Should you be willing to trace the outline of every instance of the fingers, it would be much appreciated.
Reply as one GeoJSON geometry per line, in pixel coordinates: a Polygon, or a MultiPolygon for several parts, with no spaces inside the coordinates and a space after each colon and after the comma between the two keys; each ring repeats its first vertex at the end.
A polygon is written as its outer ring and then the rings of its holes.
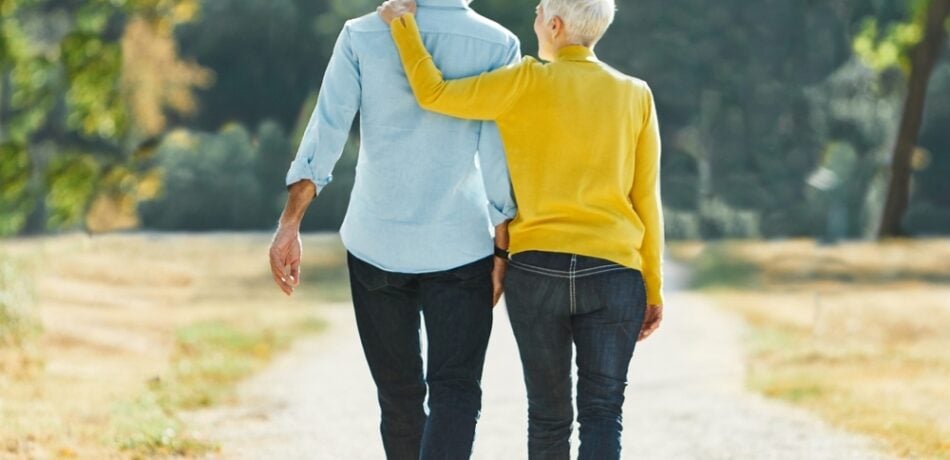
{"type": "Polygon", "coordinates": [[[272,249],[270,253],[270,265],[273,279],[278,286],[287,296],[292,296],[295,284],[290,283],[291,276],[285,271],[286,265],[282,262],[283,258],[276,249],[272,249]]]}
{"type": "Polygon", "coordinates": [[[291,286],[295,287],[299,286],[300,282],[300,260],[294,260],[290,265],[290,280],[291,286]]]}
{"type": "Polygon", "coordinates": [[[293,293],[293,287],[286,282],[286,278],[283,277],[276,272],[275,272],[273,276],[274,281],[278,286],[287,296],[291,296],[293,293]]]}
{"type": "Polygon", "coordinates": [[[417,5],[414,1],[400,0],[387,0],[377,8],[377,13],[383,21],[388,24],[394,20],[408,13],[415,13],[417,9],[417,5]]]}
{"type": "Polygon", "coordinates": [[[493,297],[492,305],[496,307],[504,290],[503,281],[503,277],[496,269],[492,275],[493,297]]]}
{"type": "Polygon", "coordinates": [[[293,294],[293,287],[288,281],[288,277],[283,271],[283,269],[277,266],[272,264],[271,266],[273,279],[277,285],[285,294],[289,296],[293,294]]]}
{"type": "Polygon", "coordinates": [[[662,306],[649,305],[647,309],[647,314],[637,342],[647,339],[649,337],[659,328],[662,321],[662,306]]]}
{"type": "Polygon", "coordinates": [[[659,321],[654,321],[642,330],[637,342],[645,340],[651,336],[659,327],[659,321]]]}

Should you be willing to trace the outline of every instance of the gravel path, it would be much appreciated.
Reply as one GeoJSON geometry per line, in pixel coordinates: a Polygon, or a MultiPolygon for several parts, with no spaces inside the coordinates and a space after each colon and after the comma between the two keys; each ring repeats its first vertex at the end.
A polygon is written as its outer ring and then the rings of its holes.
{"type": "MultiPolygon", "coordinates": [[[[699,296],[678,290],[684,279],[682,268],[668,263],[667,319],[658,334],[638,347],[633,360],[625,409],[624,458],[677,460],[760,459],[884,459],[868,439],[835,430],[808,413],[747,393],[743,387],[744,367],[740,342],[742,323],[709,305],[699,296]]],[[[340,305],[322,309],[332,329],[318,338],[302,342],[240,388],[238,405],[189,414],[188,419],[203,435],[221,441],[221,459],[384,459],[377,428],[378,414],[374,388],[361,351],[350,306],[340,305]]],[[[518,354],[504,308],[498,308],[485,371],[483,416],[479,424],[474,459],[526,459],[526,405],[518,354]]]]}

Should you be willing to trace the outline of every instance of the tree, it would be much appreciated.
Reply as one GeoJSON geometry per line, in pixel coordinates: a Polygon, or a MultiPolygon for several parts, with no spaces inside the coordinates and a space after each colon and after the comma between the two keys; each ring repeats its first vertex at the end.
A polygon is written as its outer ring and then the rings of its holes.
{"type": "Polygon", "coordinates": [[[891,162],[890,177],[885,205],[878,233],[879,239],[904,235],[903,222],[910,201],[912,165],[913,156],[918,144],[918,137],[922,125],[928,84],[945,42],[950,14],[950,0],[927,0],[914,2],[911,6],[913,11],[911,22],[894,24],[883,38],[876,39],[877,31],[876,22],[869,22],[865,32],[855,41],[856,52],[877,67],[884,68],[897,65],[908,73],[906,98],[891,162]]]}
{"type": "MultiPolygon", "coordinates": [[[[153,148],[153,136],[165,129],[162,110],[189,112],[191,88],[208,83],[210,77],[197,66],[177,60],[172,33],[175,26],[195,16],[198,0],[0,0],[0,149],[3,153],[0,168],[0,205],[5,221],[0,235],[86,225],[90,230],[88,215],[110,211],[123,214],[118,220],[134,221],[135,202],[156,190],[151,172],[140,167],[153,148]]],[[[101,217],[94,221],[107,224],[109,219],[101,217]]]]}

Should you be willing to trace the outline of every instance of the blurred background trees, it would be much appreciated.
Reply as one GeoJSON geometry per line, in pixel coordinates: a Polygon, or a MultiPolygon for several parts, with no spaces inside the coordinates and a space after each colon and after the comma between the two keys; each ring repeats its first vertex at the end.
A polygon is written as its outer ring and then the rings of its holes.
{"type": "MultiPolygon", "coordinates": [[[[168,230],[265,229],[273,227],[284,199],[283,177],[312,109],[333,42],[345,20],[374,10],[376,0],[142,0],[108,1],[0,0],[0,213],[0,235],[81,228],[92,231],[139,227],[168,230]]],[[[890,212],[901,232],[915,235],[950,234],[950,69],[945,34],[941,34],[923,100],[910,104],[915,52],[923,46],[927,21],[948,27],[946,18],[933,20],[932,5],[947,0],[766,0],[619,0],[617,21],[596,49],[602,59],[621,70],[648,80],[656,94],[665,144],[663,176],[670,236],[683,238],[827,236],[832,239],[874,236],[880,231],[888,195],[906,185],[907,207],[890,212]],[[920,113],[919,140],[897,143],[907,111],[920,113]],[[892,158],[907,159],[907,168],[892,175],[892,158]],[[895,188],[891,177],[907,179],[895,188]]],[[[345,211],[356,158],[356,136],[337,168],[334,183],[319,197],[304,226],[309,230],[338,228],[345,211]]],[[[508,27],[521,37],[524,54],[537,53],[532,28],[535,0],[475,0],[473,8],[508,27]]]]}

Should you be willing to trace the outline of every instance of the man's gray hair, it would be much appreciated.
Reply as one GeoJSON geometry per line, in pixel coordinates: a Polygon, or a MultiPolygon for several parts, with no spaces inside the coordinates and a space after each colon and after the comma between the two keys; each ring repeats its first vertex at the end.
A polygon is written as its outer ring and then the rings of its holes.
{"type": "Polygon", "coordinates": [[[616,9],[615,0],[541,0],[541,5],[544,11],[546,22],[550,22],[556,16],[563,20],[566,34],[569,42],[589,46],[595,44],[603,35],[614,20],[616,9]]]}

